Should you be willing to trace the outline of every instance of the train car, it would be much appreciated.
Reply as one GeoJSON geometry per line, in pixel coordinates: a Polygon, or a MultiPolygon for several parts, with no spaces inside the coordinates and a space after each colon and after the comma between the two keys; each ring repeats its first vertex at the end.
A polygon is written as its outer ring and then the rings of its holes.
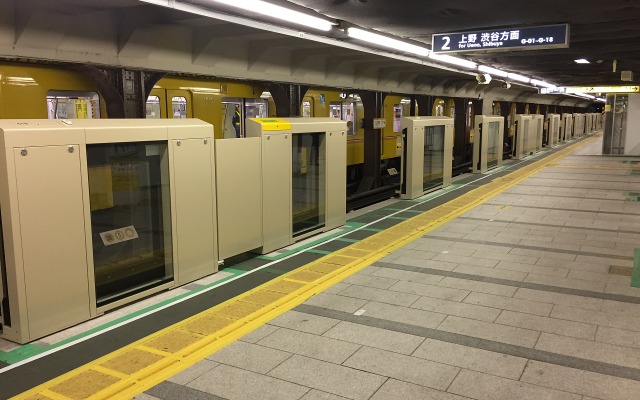
{"type": "Polygon", "coordinates": [[[49,118],[70,119],[99,118],[107,116],[105,104],[96,87],[80,72],[56,66],[28,64],[0,63],[0,118],[49,118]]]}
{"type": "Polygon", "coordinates": [[[198,118],[214,125],[215,138],[234,138],[245,137],[246,133],[245,122],[246,118],[262,118],[275,115],[275,104],[265,89],[263,84],[247,82],[232,82],[209,79],[174,76],[166,76],[158,81],[151,91],[146,104],[146,118],[198,118]]]}

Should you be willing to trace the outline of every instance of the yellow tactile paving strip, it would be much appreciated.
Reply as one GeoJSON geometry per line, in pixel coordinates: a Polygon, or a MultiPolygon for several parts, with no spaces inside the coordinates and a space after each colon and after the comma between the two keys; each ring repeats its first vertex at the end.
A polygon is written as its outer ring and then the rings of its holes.
{"type": "Polygon", "coordinates": [[[399,224],[275,279],[201,313],[191,317],[12,398],[15,399],[49,399],[54,400],[85,399],[130,398],[152,387],[204,358],[281,314],[304,302],[313,295],[326,289],[408,243],[415,240],[511,187],[545,167],[553,164],[580,145],[587,143],[593,139],[586,139],[465,194],[447,203],[409,219],[399,224]]]}

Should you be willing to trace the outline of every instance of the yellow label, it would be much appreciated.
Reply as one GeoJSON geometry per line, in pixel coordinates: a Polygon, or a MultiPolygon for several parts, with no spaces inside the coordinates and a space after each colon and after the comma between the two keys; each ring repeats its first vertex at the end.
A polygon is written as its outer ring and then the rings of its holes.
{"type": "Polygon", "coordinates": [[[82,100],[75,100],[75,104],[76,118],[79,119],[85,119],[88,117],[86,101],[82,100]]]}
{"type": "Polygon", "coordinates": [[[262,131],[276,131],[291,130],[292,126],[290,122],[281,119],[275,118],[253,118],[252,120],[256,121],[262,125],[262,131]]]}

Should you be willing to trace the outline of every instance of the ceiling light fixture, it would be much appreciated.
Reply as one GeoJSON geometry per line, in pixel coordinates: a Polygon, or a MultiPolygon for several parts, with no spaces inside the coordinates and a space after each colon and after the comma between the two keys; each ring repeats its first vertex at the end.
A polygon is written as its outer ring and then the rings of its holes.
{"type": "Polygon", "coordinates": [[[429,54],[429,58],[433,59],[440,62],[451,64],[466,68],[472,69],[476,69],[477,64],[468,60],[447,55],[442,55],[431,52],[429,54]]]}
{"type": "Polygon", "coordinates": [[[553,89],[557,87],[556,86],[547,82],[535,79],[531,79],[531,83],[534,85],[542,87],[551,88],[553,89]]]}
{"type": "Polygon", "coordinates": [[[307,27],[325,31],[331,30],[334,24],[330,21],[286,8],[279,6],[260,0],[213,0],[215,1],[230,6],[239,8],[260,14],[298,24],[303,25],[307,27]]]}
{"type": "Polygon", "coordinates": [[[507,76],[510,79],[521,82],[525,83],[529,83],[531,79],[525,76],[513,73],[508,73],[507,76]]]}
{"type": "Polygon", "coordinates": [[[353,38],[381,46],[398,50],[404,52],[427,57],[429,54],[429,50],[425,48],[386,36],[361,29],[351,27],[347,29],[348,35],[353,38]]]}
{"type": "Polygon", "coordinates": [[[586,59],[582,58],[580,59],[575,59],[574,62],[580,64],[587,64],[591,63],[586,59]]]}
{"type": "Polygon", "coordinates": [[[508,73],[505,71],[490,67],[482,65],[478,66],[478,68],[480,72],[490,73],[489,74],[501,77],[507,77],[508,73]]]}

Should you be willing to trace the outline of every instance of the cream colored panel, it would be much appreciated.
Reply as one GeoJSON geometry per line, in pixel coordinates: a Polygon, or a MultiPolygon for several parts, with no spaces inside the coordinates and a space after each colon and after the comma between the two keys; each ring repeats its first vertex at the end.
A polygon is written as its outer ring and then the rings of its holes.
{"type": "Polygon", "coordinates": [[[14,149],[24,268],[24,284],[26,288],[29,328],[29,340],[51,333],[88,319],[90,315],[88,276],[85,246],[85,231],[80,160],[78,146],[27,147],[25,156],[21,155],[22,149],[14,149]]]}
{"type": "Polygon", "coordinates": [[[344,130],[327,132],[326,141],[326,164],[327,178],[326,183],[327,187],[326,192],[326,221],[325,228],[327,230],[342,226],[346,223],[346,163],[347,159],[346,150],[346,134],[344,130]]]}
{"type": "Polygon", "coordinates": [[[218,232],[219,254],[221,260],[262,246],[262,215],[261,138],[246,138],[241,140],[233,139],[216,139],[216,182],[218,217],[218,232]]]}
{"type": "Polygon", "coordinates": [[[292,242],[291,188],[292,172],[292,145],[290,133],[269,134],[267,131],[262,138],[263,198],[263,246],[262,251],[266,253],[288,245],[292,242]]]}
{"type": "Polygon", "coordinates": [[[214,248],[215,244],[215,210],[213,180],[212,139],[192,139],[173,140],[173,166],[175,177],[173,192],[175,196],[176,227],[173,241],[177,240],[176,271],[176,280],[178,284],[183,284],[200,278],[217,271],[217,259],[214,248]]]}

